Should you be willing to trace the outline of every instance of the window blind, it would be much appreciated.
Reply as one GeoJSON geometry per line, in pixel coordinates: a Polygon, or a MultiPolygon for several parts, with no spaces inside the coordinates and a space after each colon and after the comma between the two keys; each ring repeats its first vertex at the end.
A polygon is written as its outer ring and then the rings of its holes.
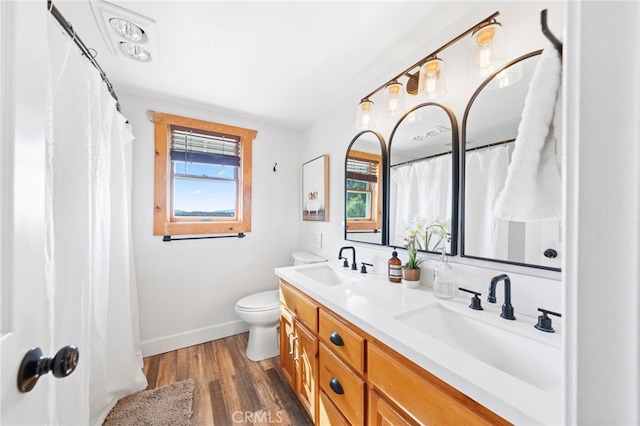
{"type": "Polygon", "coordinates": [[[171,142],[170,155],[172,161],[180,161],[205,164],[222,165],[240,167],[240,137],[177,126],[170,126],[171,132],[171,142]]]}
{"type": "Polygon", "coordinates": [[[347,158],[346,174],[346,178],[362,181],[377,183],[378,179],[378,162],[370,160],[363,159],[352,157],[347,158]]]}

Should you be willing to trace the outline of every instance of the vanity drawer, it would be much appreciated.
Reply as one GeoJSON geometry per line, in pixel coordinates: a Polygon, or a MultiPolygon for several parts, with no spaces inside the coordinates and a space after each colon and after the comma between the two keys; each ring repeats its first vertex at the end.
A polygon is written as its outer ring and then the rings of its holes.
{"type": "Polygon", "coordinates": [[[497,415],[405,358],[390,349],[381,347],[369,342],[367,350],[367,367],[369,383],[399,406],[412,417],[424,424],[462,424],[485,425],[506,425],[510,424],[497,415]]]}
{"type": "Polygon", "coordinates": [[[286,281],[280,280],[280,303],[290,311],[298,320],[306,325],[312,331],[317,332],[318,328],[318,307],[313,301],[294,288],[289,284],[286,281]]]}
{"type": "Polygon", "coordinates": [[[360,377],[353,372],[329,350],[326,345],[320,342],[319,359],[320,370],[319,375],[319,383],[321,388],[349,422],[353,425],[360,425],[364,424],[364,405],[365,383],[360,377]]]}
{"type": "Polygon", "coordinates": [[[324,391],[320,391],[319,402],[318,425],[345,426],[350,426],[348,420],[341,414],[339,410],[325,393],[324,391]]]}
{"type": "Polygon", "coordinates": [[[345,323],[326,311],[320,308],[319,315],[319,337],[330,349],[335,354],[336,354],[350,366],[360,374],[364,374],[364,361],[365,339],[354,331],[345,323]]]}

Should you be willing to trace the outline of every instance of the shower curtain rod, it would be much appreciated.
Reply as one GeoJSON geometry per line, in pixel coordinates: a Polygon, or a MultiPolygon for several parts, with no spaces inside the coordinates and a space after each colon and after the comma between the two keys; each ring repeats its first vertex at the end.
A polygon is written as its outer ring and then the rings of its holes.
{"type": "Polygon", "coordinates": [[[448,151],[446,152],[432,155],[415,159],[410,160],[403,162],[391,165],[390,167],[392,168],[405,165],[414,163],[446,155],[452,154],[452,151],[448,151]]]}
{"type": "Polygon", "coordinates": [[[86,56],[94,67],[99,71],[101,78],[106,85],[109,92],[116,102],[116,108],[119,113],[120,111],[120,106],[118,98],[111,83],[107,77],[106,74],[95,58],[98,53],[93,49],[95,53],[93,55],[88,47],[84,43],[76,33],[75,30],[69,21],[67,21],[60,11],[56,7],[51,0],[47,0],[47,6],[48,10],[56,20],[73,40],[84,56],[86,56]]]}
{"type": "Polygon", "coordinates": [[[465,152],[474,151],[488,148],[501,145],[505,145],[512,142],[515,142],[516,139],[508,139],[501,141],[497,142],[489,143],[488,144],[475,147],[472,147],[465,149],[465,152]]]}

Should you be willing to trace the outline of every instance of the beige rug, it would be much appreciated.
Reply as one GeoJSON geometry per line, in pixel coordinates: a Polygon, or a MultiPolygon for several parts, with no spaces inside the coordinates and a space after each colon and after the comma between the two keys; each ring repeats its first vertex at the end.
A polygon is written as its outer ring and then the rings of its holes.
{"type": "Polygon", "coordinates": [[[193,379],[189,379],[151,390],[142,391],[119,400],[104,421],[103,426],[123,426],[127,425],[136,426],[189,426],[192,413],[194,383],[193,379]]]}

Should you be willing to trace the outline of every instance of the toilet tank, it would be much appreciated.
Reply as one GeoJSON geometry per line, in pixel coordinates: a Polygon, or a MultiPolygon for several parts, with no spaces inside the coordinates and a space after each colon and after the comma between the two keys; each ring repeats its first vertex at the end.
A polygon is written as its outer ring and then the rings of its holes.
{"type": "Polygon", "coordinates": [[[297,251],[292,253],[293,266],[294,265],[310,264],[315,263],[325,262],[328,260],[326,259],[311,253],[301,251],[297,251]]]}

